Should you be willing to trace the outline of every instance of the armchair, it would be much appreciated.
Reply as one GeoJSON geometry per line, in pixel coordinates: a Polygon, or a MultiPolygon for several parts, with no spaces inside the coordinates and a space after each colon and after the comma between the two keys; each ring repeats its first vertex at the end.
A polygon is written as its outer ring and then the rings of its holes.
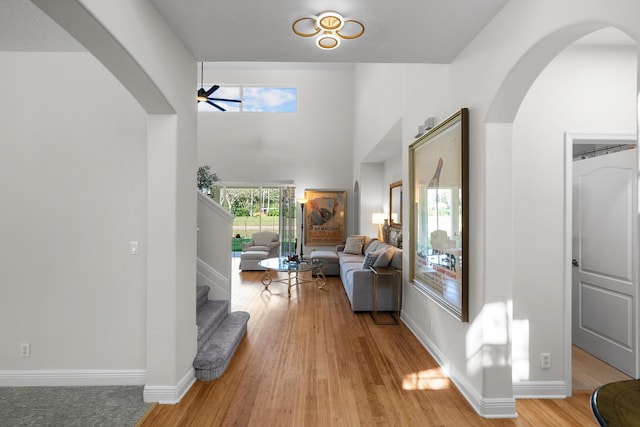
{"type": "Polygon", "coordinates": [[[433,250],[432,254],[443,254],[456,247],[456,241],[449,238],[448,234],[446,231],[438,229],[430,233],[430,238],[431,236],[430,242],[433,250]]]}
{"type": "Polygon", "coordinates": [[[267,258],[278,257],[280,244],[278,233],[265,231],[266,232],[257,232],[252,234],[252,240],[242,244],[242,252],[267,252],[268,254],[267,258]]]}

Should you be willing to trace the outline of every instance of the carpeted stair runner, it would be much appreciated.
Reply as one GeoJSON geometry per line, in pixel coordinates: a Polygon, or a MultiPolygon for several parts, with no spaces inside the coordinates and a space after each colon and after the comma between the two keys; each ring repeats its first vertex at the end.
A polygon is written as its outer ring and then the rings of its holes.
{"type": "Polygon", "coordinates": [[[243,311],[229,312],[229,301],[208,300],[209,286],[197,286],[197,307],[196,320],[198,327],[198,352],[193,363],[196,374],[196,378],[202,381],[209,381],[220,377],[226,369],[236,349],[246,332],[249,313],[243,311]]]}

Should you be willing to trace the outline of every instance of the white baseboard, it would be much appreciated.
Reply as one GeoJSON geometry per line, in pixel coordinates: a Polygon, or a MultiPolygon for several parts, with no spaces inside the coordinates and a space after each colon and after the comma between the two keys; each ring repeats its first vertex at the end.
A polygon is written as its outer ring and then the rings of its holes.
{"type": "Polygon", "coordinates": [[[485,418],[516,418],[517,415],[514,398],[484,398],[476,390],[456,369],[447,364],[447,360],[444,354],[418,325],[404,311],[402,314],[402,320],[442,368],[444,372],[454,384],[469,403],[479,415],[485,418]]]}
{"type": "Polygon", "coordinates": [[[197,277],[196,283],[199,285],[206,285],[210,287],[209,295],[209,299],[220,300],[230,300],[231,296],[230,292],[231,286],[230,280],[206,263],[198,258],[197,261],[197,277]]]}
{"type": "Polygon", "coordinates": [[[567,391],[567,387],[564,381],[521,381],[513,384],[513,393],[515,398],[520,399],[530,398],[537,399],[562,399],[567,398],[566,391],[567,391]]]}
{"type": "Polygon", "coordinates": [[[145,386],[143,396],[145,402],[157,402],[163,404],[173,404],[178,403],[195,382],[195,371],[192,367],[179,382],[176,386],[145,386]]]}
{"type": "Polygon", "coordinates": [[[120,385],[144,385],[146,381],[146,370],[4,370],[0,372],[0,386],[7,387],[38,386],[97,386],[120,385]]]}

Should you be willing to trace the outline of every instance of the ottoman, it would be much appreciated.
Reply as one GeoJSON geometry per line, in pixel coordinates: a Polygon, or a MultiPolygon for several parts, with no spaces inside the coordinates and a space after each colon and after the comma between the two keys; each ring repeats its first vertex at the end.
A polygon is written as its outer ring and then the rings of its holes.
{"type": "Polygon", "coordinates": [[[256,270],[261,271],[266,270],[258,265],[259,261],[269,258],[269,252],[263,251],[247,251],[241,253],[239,269],[243,271],[254,271],[256,270]]]}
{"type": "Polygon", "coordinates": [[[326,263],[323,267],[323,272],[325,276],[339,276],[340,274],[339,257],[335,251],[325,250],[315,250],[311,252],[310,257],[312,261],[317,260],[322,260],[326,263]]]}

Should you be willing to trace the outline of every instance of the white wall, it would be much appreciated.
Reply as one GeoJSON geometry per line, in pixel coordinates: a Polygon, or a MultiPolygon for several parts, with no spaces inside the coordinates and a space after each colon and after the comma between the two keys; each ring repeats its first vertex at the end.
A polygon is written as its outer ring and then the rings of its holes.
{"type": "Polygon", "coordinates": [[[197,349],[195,324],[196,240],[196,194],[193,190],[197,166],[196,131],[196,112],[192,89],[196,68],[194,59],[157,11],[147,0],[129,2],[125,0],[102,2],[94,0],[78,0],[66,2],[49,2],[42,0],[32,0],[78,40],[122,83],[147,113],[147,227],[146,374],[144,397],[146,401],[176,402],[195,379],[192,363],[197,349]]]}
{"type": "Polygon", "coordinates": [[[146,267],[144,242],[139,256],[129,255],[129,241],[146,241],[146,114],[132,97],[92,55],[85,53],[5,53],[0,53],[0,93],[4,94],[0,108],[0,192],[3,206],[0,216],[0,324],[0,357],[2,370],[145,369],[146,342],[146,267]],[[32,343],[31,358],[19,358],[20,343],[32,343]]]}
{"type": "Polygon", "coordinates": [[[358,178],[360,193],[360,218],[355,220],[360,221],[359,226],[360,234],[376,237],[380,234],[378,226],[372,224],[372,214],[376,212],[383,212],[382,208],[384,197],[383,189],[385,186],[383,179],[383,163],[362,163],[360,166],[360,174],[358,178]]]}
{"type": "MultiPolygon", "coordinates": [[[[64,161],[51,157],[64,173],[60,186],[66,191],[61,210],[62,223],[53,223],[50,236],[62,239],[73,233],[83,234],[77,245],[48,246],[47,251],[68,250],[64,257],[65,264],[55,263],[48,273],[59,282],[55,310],[50,304],[42,314],[36,310],[37,328],[52,323],[59,334],[67,333],[54,345],[76,371],[56,371],[53,383],[145,383],[145,400],[176,402],[195,378],[192,363],[196,351],[195,298],[196,194],[193,190],[196,168],[196,114],[192,91],[196,68],[194,59],[148,1],[107,3],[89,0],[54,2],[32,1],[84,45],[91,54],[84,56],[99,59],[104,66],[101,70],[109,84],[84,84],[85,76],[93,77],[90,69],[80,64],[54,70],[61,75],[49,84],[41,84],[49,63],[33,69],[37,72],[23,82],[25,87],[43,88],[29,98],[37,105],[55,100],[50,109],[55,120],[38,120],[43,113],[25,108],[19,112],[9,109],[5,120],[35,127],[39,135],[28,140],[40,144],[28,153],[37,155],[43,142],[52,141],[79,147],[77,151],[67,150],[64,161]],[[122,244],[123,231],[137,235],[141,247],[140,260],[135,262],[145,275],[129,271],[132,260],[126,256],[121,259],[122,249],[128,256],[130,236],[122,244]],[[127,126],[119,121],[122,116],[136,124],[141,121],[143,145],[131,145],[127,126]],[[91,305],[106,296],[104,304],[118,301],[101,312],[91,305]],[[47,321],[49,317],[68,323],[72,315],[74,321],[70,328],[47,321]],[[109,171],[93,183],[93,176],[107,164],[109,171]],[[129,229],[130,218],[140,219],[133,233],[129,229]],[[90,238],[89,228],[98,229],[97,238],[90,238]],[[123,85],[127,91],[117,92],[111,87],[123,85]],[[99,142],[98,148],[77,142],[99,142]],[[141,148],[142,158],[129,152],[141,148]],[[100,329],[92,334],[87,331],[97,324],[100,329]],[[75,179],[87,175],[88,184],[75,179]],[[97,286],[86,285],[89,280],[97,281],[97,286]],[[94,117],[95,110],[108,112],[94,117]],[[73,171],[73,181],[64,174],[73,171]],[[78,221],[77,212],[87,216],[78,221]],[[78,165],[85,157],[92,161],[78,165]],[[68,333],[78,329],[82,335],[68,333]],[[82,369],[101,369],[98,373],[82,369]],[[106,144],[105,137],[116,139],[106,144]],[[128,293],[118,292],[124,286],[128,293]]],[[[32,380],[39,386],[51,378],[46,369],[59,361],[54,353],[28,370],[4,377],[32,380]]],[[[19,293],[11,295],[11,302],[28,304],[29,299],[19,293]]],[[[29,208],[17,204],[19,212],[28,216],[29,208]]],[[[46,284],[30,282],[31,291],[46,284]]],[[[19,130],[29,136],[32,129],[19,130]]],[[[15,241],[7,239],[9,249],[15,241]]]]}
{"type": "Polygon", "coordinates": [[[377,230],[371,224],[371,213],[383,211],[388,207],[388,185],[402,179],[406,189],[408,181],[407,162],[407,147],[412,142],[420,124],[428,117],[433,116],[441,120],[450,114],[449,107],[451,89],[448,65],[419,64],[356,64],[354,76],[355,106],[353,145],[353,175],[355,180],[359,180],[363,193],[361,216],[361,230],[364,234],[377,235],[377,230]],[[371,183],[375,179],[376,183],[373,192],[369,187],[369,193],[365,192],[367,182],[371,183]]]}
{"type": "Polygon", "coordinates": [[[519,322],[526,329],[520,334],[514,335],[513,344],[515,350],[528,349],[528,361],[514,366],[514,381],[542,381],[563,377],[563,344],[556,335],[548,333],[563,323],[565,282],[563,275],[566,268],[563,249],[564,241],[564,133],[571,132],[600,134],[609,133],[623,133],[634,134],[636,129],[636,83],[638,54],[635,47],[573,46],[557,56],[539,76],[525,97],[514,122],[513,168],[514,232],[514,322],[519,322]],[[539,361],[541,352],[549,352],[552,357],[551,369],[541,371],[539,361]]]}
{"type": "Polygon", "coordinates": [[[198,164],[209,164],[222,181],[235,182],[259,182],[293,181],[296,185],[296,197],[303,197],[305,189],[331,189],[347,191],[347,232],[351,233],[353,192],[352,171],[353,74],[351,68],[342,66],[335,68],[325,67],[297,69],[277,68],[260,70],[244,68],[239,63],[236,69],[204,69],[204,84],[239,84],[251,86],[270,85],[297,88],[297,113],[232,113],[198,112],[198,164]]]}

